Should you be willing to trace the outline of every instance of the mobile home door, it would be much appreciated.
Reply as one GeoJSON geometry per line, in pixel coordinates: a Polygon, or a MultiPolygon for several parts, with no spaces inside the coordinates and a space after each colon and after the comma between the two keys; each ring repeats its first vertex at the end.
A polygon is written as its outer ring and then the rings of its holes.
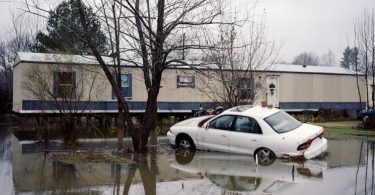
{"type": "Polygon", "coordinates": [[[273,75],[271,76],[267,76],[267,99],[268,105],[273,105],[271,106],[279,108],[279,76],[273,75]]]}

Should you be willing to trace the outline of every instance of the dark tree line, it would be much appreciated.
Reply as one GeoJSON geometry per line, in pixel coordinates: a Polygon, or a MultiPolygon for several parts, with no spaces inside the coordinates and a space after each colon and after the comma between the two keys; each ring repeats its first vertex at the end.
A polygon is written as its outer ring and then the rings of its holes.
{"type": "Polygon", "coordinates": [[[297,65],[311,65],[330,66],[334,66],[336,62],[335,61],[335,57],[332,51],[330,50],[328,50],[328,51],[319,57],[318,55],[312,52],[304,52],[298,55],[293,59],[292,64],[297,65]]]}

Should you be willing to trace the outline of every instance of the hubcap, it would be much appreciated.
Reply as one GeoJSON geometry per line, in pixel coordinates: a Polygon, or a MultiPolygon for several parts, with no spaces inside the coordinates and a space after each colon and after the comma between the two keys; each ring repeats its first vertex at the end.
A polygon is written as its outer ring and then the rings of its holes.
{"type": "Polygon", "coordinates": [[[271,151],[267,149],[261,149],[258,154],[259,162],[261,164],[268,164],[272,162],[272,160],[271,151]]]}
{"type": "Polygon", "coordinates": [[[270,155],[270,151],[268,150],[261,150],[260,153],[261,153],[261,157],[264,158],[268,158],[270,155]]]}
{"type": "Polygon", "coordinates": [[[180,142],[180,146],[183,148],[190,148],[191,146],[189,142],[190,141],[185,140],[181,140],[180,142]]]}

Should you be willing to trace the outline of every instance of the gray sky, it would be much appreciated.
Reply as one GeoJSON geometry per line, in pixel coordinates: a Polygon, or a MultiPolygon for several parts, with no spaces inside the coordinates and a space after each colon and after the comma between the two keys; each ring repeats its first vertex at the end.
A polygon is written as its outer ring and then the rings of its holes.
{"type": "MultiPolygon", "coordinates": [[[[295,56],[303,52],[313,52],[320,56],[325,53],[330,49],[334,52],[336,59],[336,63],[339,63],[342,52],[347,45],[351,45],[353,41],[353,25],[354,21],[360,19],[365,9],[369,11],[375,8],[375,0],[258,0],[257,9],[266,12],[266,22],[269,36],[279,42],[283,41],[283,46],[280,53],[280,60],[292,61],[295,56]]],[[[18,0],[0,0],[0,36],[4,35],[10,27],[9,25],[11,20],[10,13],[18,7],[22,6],[18,0]]],[[[244,7],[256,1],[254,0],[236,0],[237,7],[244,7]]]]}
{"type": "Polygon", "coordinates": [[[339,62],[342,53],[344,49],[348,44],[352,45],[353,41],[353,23],[362,17],[365,9],[369,11],[375,8],[375,0],[264,0],[259,3],[259,6],[265,8],[267,15],[267,22],[270,35],[274,35],[276,39],[285,39],[285,44],[281,51],[280,58],[289,61],[295,56],[304,51],[312,51],[320,56],[325,53],[330,49],[335,53],[337,63],[339,62]]]}

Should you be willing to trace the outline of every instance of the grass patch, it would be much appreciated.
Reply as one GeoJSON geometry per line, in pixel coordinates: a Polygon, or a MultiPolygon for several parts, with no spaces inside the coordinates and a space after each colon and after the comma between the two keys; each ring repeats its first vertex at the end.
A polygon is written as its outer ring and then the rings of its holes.
{"type": "Polygon", "coordinates": [[[60,154],[54,157],[57,160],[62,162],[71,164],[80,163],[132,163],[132,161],[123,157],[117,156],[112,155],[100,152],[72,152],[68,153],[60,154]]]}
{"type": "Polygon", "coordinates": [[[321,126],[325,129],[325,134],[327,138],[352,139],[356,139],[370,141],[375,141],[375,130],[366,130],[358,128],[359,121],[345,121],[343,122],[334,122],[316,123],[313,124],[321,126]]]}

